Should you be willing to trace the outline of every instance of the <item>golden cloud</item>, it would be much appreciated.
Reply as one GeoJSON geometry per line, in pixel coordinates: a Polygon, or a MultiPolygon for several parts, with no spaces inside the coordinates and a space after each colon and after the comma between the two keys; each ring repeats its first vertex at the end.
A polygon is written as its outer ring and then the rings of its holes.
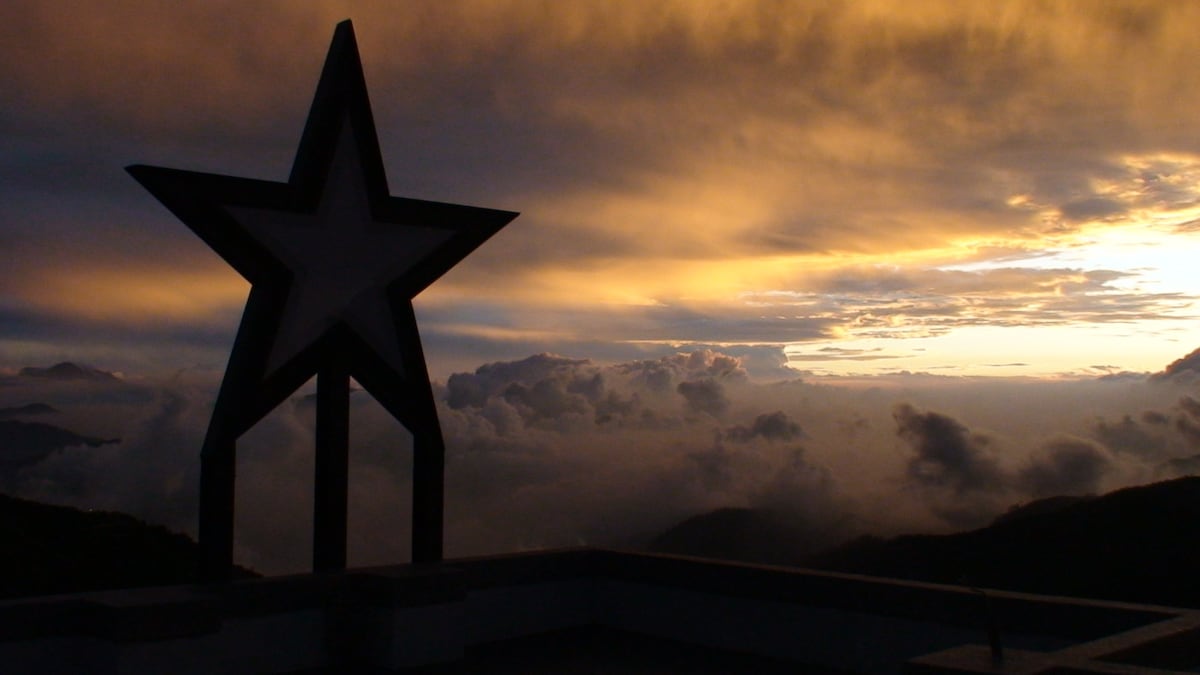
{"type": "Polygon", "coordinates": [[[55,269],[33,274],[20,282],[17,290],[28,308],[50,315],[79,318],[92,322],[126,325],[166,325],[180,323],[204,324],[219,320],[226,321],[240,312],[250,286],[234,273],[222,268],[184,268],[143,262],[136,267],[96,265],[77,266],[68,270],[55,269]]]}
{"type": "MultiPolygon", "coordinates": [[[[523,217],[421,298],[429,307],[488,301],[511,312],[629,308],[632,333],[663,335],[680,326],[634,308],[672,308],[755,323],[745,300],[771,292],[821,294],[832,277],[877,281],[868,271],[890,264],[930,285],[931,297],[964,293],[962,276],[928,271],[956,264],[1018,266],[1044,251],[1083,246],[1108,229],[1155,222],[1159,240],[1196,231],[1195,157],[1200,156],[1200,45],[1194,38],[1200,4],[1184,2],[700,2],[479,2],[178,4],[115,2],[98,6],[34,1],[14,4],[0,33],[11,56],[0,63],[0,79],[17,104],[3,115],[14,129],[60,126],[124,141],[126,149],[170,154],[229,171],[292,154],[331,25],[344,17],[355,21],[394,193],[516,209],[523,217]]],[[[205,316],[243,295],[239,279],[199,271],[191,277],[148,263],[137,269],[48,270],[44,283],[24,287],[31,303],[82,314],[205,316]],[[85,282],[110,308],[74,299],[85,282]]],[[[981,293],[1013,294],[995,273],[977,279],[981,293]]],[[[828,322],[835,306],[795,320],[828,322]]],[[[980,305],[978,313],[1002,318],[1009,309],[980,305]]],[[[153,155],[114,160],[158,162],[153,155]]]]}

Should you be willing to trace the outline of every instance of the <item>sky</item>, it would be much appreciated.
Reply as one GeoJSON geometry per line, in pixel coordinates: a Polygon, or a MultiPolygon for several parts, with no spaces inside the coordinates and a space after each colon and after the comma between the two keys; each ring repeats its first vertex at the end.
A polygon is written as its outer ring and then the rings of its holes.
{"type": "Polygon", "coordinates": [[[519,211],[521,217],[418,299],[431,371],[441,378],[487,361],[544,352],[612,360],[665,353],[691,345],[731,347],[819,374],[943,371],[965,374],[1078,374],[1101,368],[1153,371],[1196,346],[1197,293],[1189,265],[1200,251],[1200,49],[1190,35],[1200,10],[1191,2],[876,3],[580,2],[251,3],[6,2],[0,121],[0,237],[6,251],[0,360],[8,366],[70,358],[135,372],[164,371],[190,364],[221,368],[248,286],[121,169],[142,163],[274,180],[285,180],[335,22],[354,19],[393,194],[519,211]]]}
{"type": "MultiPolygon", "coordinates": [[[[89,437],[121,436],[122,443],[64,450],[18,470],[12,490],[67,502],[125,508],[188,529],[195,454],[249,286],[123,170],[136,163],[285,181],[335,23],[353,19],[392,194],[521,212],[519,217],[416,299],[416,310],[452,456],[480,482],[502,475],[496,494],[450,471],[478,500],[457,501],[457,550],[473,552],[634,534],[606,524],[643,511],[656,489],[672,497],[655,524],[723,503],[767,503],[779,476],[823,497],[802,507],[890,530],[969,524],[1050,488],[1099,489],[1162,475],[1162,463],[1196,454],[1191,384],[1148,377],[1200,346],[1200,289],[1193,267],[1200,253],[1200,10],[1195,2],[333,2],[15,2],[0,11],[0,349],[0,407],[45,401],[62,410],[51,422],[89,437]],[[19,376],[20,367],[83,362],[125,378],[86,395],[19,376]],[[474,507],[531,519],[564,494],[597,495],[533,534],[471,520],[474,507]],[[81,477],[125,468],[133,456],[146,466],[118,490],[81,477]],[[180,446],[147,463],[154,438],[180,446]],[[585,472],[593,483],[563,483],[567,464],[585,472]],[[901,498],[886,524],[866,516],[901,498]]],[[[382,450],[399,431],[363,402],[361,451],[383,463],[360,479],[379,488],[403,484],[405,470],[382,450]]],[[[252,451],[243,474],[278,483],[259,506],[285,513],[308,489],[257,467],[252,451]]],[[[302,406],[263,422],[297,454],[308,432],[302,406]]],[[[244,554],[273,570],[289,545],[244,554]]],[[[401,506],[358,506],[374,524],[401,506]]],[[[239,531],[275,532],[268,519],[239,531]]]]}

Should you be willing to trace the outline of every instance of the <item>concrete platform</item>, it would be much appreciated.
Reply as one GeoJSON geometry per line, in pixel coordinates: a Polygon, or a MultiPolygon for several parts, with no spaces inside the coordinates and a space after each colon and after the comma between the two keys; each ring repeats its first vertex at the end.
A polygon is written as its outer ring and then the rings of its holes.
{"type": "Polygon", "coordinates": [[[990,591],[815,571],[596,549],[576,549],[447,561],[436,565],[369,568],[334,574],[282,577],[227,583],[80,594],[0,603],[0,664],[4,673],[142,673],[527,672],[794,672],[833,673],[1066,672],[1136,673],[1189,667],[1195,655],[1196,611],[990,591]],[[1007,656],[1001,665],[991,661],[989,625],[1007,656]]]}

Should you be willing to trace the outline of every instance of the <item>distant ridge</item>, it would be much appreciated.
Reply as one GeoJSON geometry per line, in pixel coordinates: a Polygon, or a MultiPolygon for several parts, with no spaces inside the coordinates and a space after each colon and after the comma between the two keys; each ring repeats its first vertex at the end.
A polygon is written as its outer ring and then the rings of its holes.
{"type": "MultiPolygon", "coordinates": [[[[0,597],[6,598],[145,586],[184,584],[196,582],[197,544],[189,537],[117,512],[83,511],[71,507],[48,505],[0,494],[0,597]]],[[[259,576],[254,572],[238,567],[234,573],[241,577],[259,576]]]]}
{"type": "Polygon", "coordinates": [[[902,536],[887,540],[864,537],[804,561],[806,567],[916,580],[1032,592],[1200,608],[1200,477],[1185,478],[1119,490],[1095,498],[1055,499],[1046,505],[1035,503],[984,528],[959,534],[902,536]]]}
{"type": "Polygon", "coordinates": [[[1010,508],[1007,512],[996,517],[991,525],[997,525],[1032,516],[1037,516],[1054,513],[1068,507],[1081,502],[1095,499],[1095,495],[1077,496],[1068,496],[1064,495],[1044,498],[1010,508]]]}
{"type": "Polygon", "coordinates": [[[32,403],[21,406],[13,407],[0,408],[0,420],[6,420],[23,417],[49,415],[58,413],[60,411],[48,404],[40,403],[32,403]]]}
{"type": "Polygon", "coordinates": [[[72,446],[85,446],[93,448],[120,442],[119,438],[100,438],[81,435],[60,427],[43,423],[0,418],[0,470],[9,471],[39,463],[54,453],[72,446]]]}
{"type": "Polygon", "coordinates": [[[972,531],[946,535],[908,535],[887,539],[868,535],[837,545],[835,528],[802,527],[782,515],[758,509],[721,509],[691,517],[652,538],[646,548],[652,551],[763,563],[789,565],[885,577],[1038,593],[1200,608],[1200,477],[1188,477],[1091,496],[1059,496],[1038,500],[1011,509],[988,526],[972,531]]]}
{"type": "Polygon", "coordinates": [[[69,381],[120,381],[113,373],[69,362],[62,362],[46,368],[38,367],[25,367],[20,369],[18,376],[69,381]]]}
{"type": "Polygon", "coordinates": [[[723,508],[691,517],[655,536],[646,548],[654,552],[680,554],[711,558],[775,564],[791,564],[840,542],[832,526],[822,527],[804,523],[779,512],[765,509],[739,508],[723,508]]]}

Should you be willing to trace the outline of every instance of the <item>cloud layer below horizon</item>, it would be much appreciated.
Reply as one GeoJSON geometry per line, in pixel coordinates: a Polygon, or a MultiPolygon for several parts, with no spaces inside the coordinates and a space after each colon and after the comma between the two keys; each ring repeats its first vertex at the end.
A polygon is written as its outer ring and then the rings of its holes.
{"type": "MultiPolygon", "coordinates": [[[[606,364],[545,354],[487,364],[436,383],[435,391],[447,444],[446,551],[452,557],[585,544],[634,546],[688,517],[727,506],[768,510],[830,545],[857,535],[952,531],[984,525],[1014,505],[1049,496],[1087,494],[1200,472],[1200,349],[1154,377],[1127,374],[1054,382],[1020,378],[971,378],[913,375],[876,377],[871,388],[797,379],[766,384],[750,378],[740,358],[702,349],[663,357],[606,364]]],[[[184,371],[166,379],[0,375],[0,492],[54,503],[122,511],[194,535],[199,453],[217,382],[213,372],[184,371]]],[[[304,571],[310,559],[314,414],[312,397],[297,395],[256,426],[238,442],[237,561],[268,573],[304,571]]],[[[381,407],[360,392],[352,397],[349,548],[352,566],[407,561],[412,472],[409,437],[381,407]]]]}

